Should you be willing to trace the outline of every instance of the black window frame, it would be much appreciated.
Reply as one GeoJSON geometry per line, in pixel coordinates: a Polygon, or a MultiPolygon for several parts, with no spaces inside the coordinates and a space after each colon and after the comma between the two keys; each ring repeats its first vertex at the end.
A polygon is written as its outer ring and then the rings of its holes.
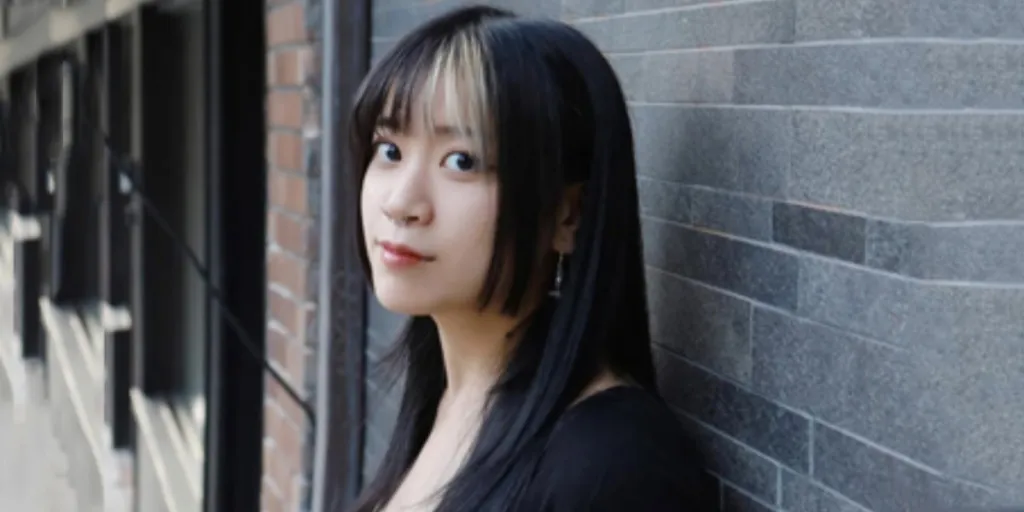
{"type": "MultiPolygon", "coordinates": [[[[199,282],[198,271],[182,250],[184,244],[207,267],[212,260],[208,242],[213,222],[209,215],[202,216],[198,243],[189,237],[186,216],[190,207],[200,203],[209,212],[209,180],[214,171],[206,154],[207,140],[201,140],[199,166],[190,168],[185,140],[190,116],[202,116],[209,108],[206,93],[187,106],[173,100],[181,99],[192,78],[182,71],[194,55],[183,54],[183,39],[189,31],[198,32],[203,22],[203,2],[192,2],[171,9],[158,5],[143,6],[138,11],[133,24],[132,142],[133,166],[130,179],[142,196],[132,194],[130,210],[130,284],[132,389],[130,399],[135,432],[137,499],[143,509],[161,501],[192,508],[202,503],[205,458],[209,457],[204,443],[209,404],[207,393],[212,376],[205,361],[202,370],[202,425],[182,413],[179,401],[187,349],[197,331],[204,360],[210,351],[210,297],[204,293],[200,299],[201,325],[184,326],[187,315],[184,281],[199,282]],[[163,485],[154,485],[157,465],[167,468],[163,485]],[[199,197],[187,189],[189,180],[200,181],[199,197]]],[[[199,80],[206,86],[206,69],[198,68],[199,80]]],[[[204,139],[208,139],[209,128],[204,125],[204,139]]]]}
{"type": "Polygon", "coordinates": [[[105,158],[101,162],[106,172],[101,175],[101,186],[105,193],[99,221],[99,262],[101,311],[108,312],[120,311],[128,315],[126,325],[105,330],[104,356],[107,373],[105,396],[105,417],[111,433],[111,445],[116,450],[131,449],[134,435],[130,395],[132,384],[132,338],[130,309],[131,283],[132,212],[130,191],[120,174],[134,157],[132,145],[135,95],[132,80],[134,68],[132,43],[134,27],[129,21],[119,21],[107,26],[103,32],[104,79],[101,94],[98,122],[111,147],[104,151],[105,158]]]}
{"type": "MultiPolygon", "coordinates": [[[[18,213],[19,221],[36,219],[40,212],[38,205],[38,182],[36,178],[37,141],[36,70],[34,66],[27,66],[11,74],[10,79],[12,130],[12,141],[16,151],[13,164],[15,171],[15,186],[11,195],[13,209],[18,213]]],[[[43,343],[43,329],[38,299],[41,293],[41,240],[37,237],[19,240],[14,247],[14,262],[16,279],[19,284],[15,300],[15,329],[20,335],[20,356],[26,359],[40,359],[44,358],[43,343]]]]}
{"type": "MultiPolygon", "coordinates": [[[[260,503],[262,460],[265,341],[266,316],[265,305],[266,167],[264,145],[265,22],[263,10],[233,10],[230,17],[223,16],[221,3],[210,0],[194,0],[140,8],[130,24],[131,37],[123,40],[133,52],[132,156],[140,165],[134,177],[145,194],[159,171],[166,172],[167,148],[159,133],[168,120],[161,112],[159,87],[168,83],[160,77],[161,53],[169,47],[160,26],[183,9],[200,9],[205,62],[202,73],[205,86],[202,111],[206,131],[204,152],[207,218],[204,259],[212,284],[219,290],[222,303],[246,333],[240,336],[215,302],[206,297],[205,425],[199,434],[204,448],[199,500],[204,510],[257,510],[260,503]]],[[[139,409],[159,407],[176,385],[169,361],[181,360],[172,343],[164,343],[154,325],[155,294],[163,291],[153,278],[152,244],[147,255],[147,239],[168,236],[135,196],[126,210],[131,228],[126,238],[130,247],[129,301],[132,320],[129,362],[136,420],[135,452],[140,454],[139,409]]],[[[190,272],[195,272],[178,244],[162,244],[190,272]]],[[[144,459],[155,455],[147,452],[137,460],[137,472],[144,459]]],[[[181,241],[184,233],[175,233],[181,241]]]]}

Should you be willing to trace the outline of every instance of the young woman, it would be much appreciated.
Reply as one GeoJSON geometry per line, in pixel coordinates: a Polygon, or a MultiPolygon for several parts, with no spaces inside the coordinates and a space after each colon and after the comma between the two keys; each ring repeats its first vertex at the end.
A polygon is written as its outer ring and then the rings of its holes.
{"type": "Polygon", "coordinates": [[[379,472],[355,508],[359,511],[706,511],[699,466],[673,415],[656,393],[648,327],[632,137],[624,96],[612,70],[598,50],[576,30],[559,22],[523,19],[493,8],[470,6],[432,20],[405,37],[372,69],[355,101],[350,133],[362,203],[357,213],[361,254],[377,298],[386,308],[412,317],[398,344],[406,379],[396,430],[379,472]]]}

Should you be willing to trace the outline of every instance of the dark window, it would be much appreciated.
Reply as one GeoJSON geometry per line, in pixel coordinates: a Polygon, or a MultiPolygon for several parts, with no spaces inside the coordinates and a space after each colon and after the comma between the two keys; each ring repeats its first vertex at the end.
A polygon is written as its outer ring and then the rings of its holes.
{"type": "MultiPolygon", "coordinates": [[[[213,231],[209,186],[213,169],[208,165],[207,147],[210,134],[205,119],[207,109],[204,23],[202,3],[172,10],[146,9],[142,17],[140,54],[141,90],[141,169],[137,181],[148,204],[136,198],[134,212],[138,219],[133,237],[138,239],[134,265],[136,293],[134,320],[139,322],[135,334],[137,385],[145,397],[145,404],[135,404],[136,420],[144,436],[143,422],[152,424],[151,455],[176,468],[181,499],[196,503],[201,498],[205,449],[204,439],[207,411],[207,356],[210,344],[212,304],[202,274],[182,249],[187,246],[202,267],[212,266],[210,235],[213,231]]],[[[139,471],[150,471],[144,460],[139,471]]],[[[139,490],[154,495],[157,490],[139,490]]]]}

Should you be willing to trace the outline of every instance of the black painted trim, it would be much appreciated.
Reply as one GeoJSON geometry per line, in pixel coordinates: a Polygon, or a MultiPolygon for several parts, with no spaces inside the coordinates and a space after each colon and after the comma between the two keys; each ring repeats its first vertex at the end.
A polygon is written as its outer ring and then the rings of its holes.
{"type": "MultiPolygon", "coordinates": [[[[232,9],[229,15],[223,2],[205,0],[208,80],[207,125],[212,128],[207,164],[215,171],[210,183],[212,199],[214,264],[211,274],[224,293],[225,305],[241,322],[244,329],[258,346],[253,347],[261,357],[265,357],[266,233],[266,186],[264,88],[266,77],[264,10],[260,9],[232,9]]],[[[207,394],[208,414],[206,473],[203,509],[209,512],[259,510],[262,473],[264,374],[262,364],[245,349],[239,337],[214,307],[210,319],[217,319],[212,325],[207,394]]]]}
{"type": "MultiPolygon", "coordinates": [[[[102,163],[106,168],[101,180],[105,196],[102,206],[100,236],[101,299],[113,307],[127,307],[130,299],[130,227],[126,213],[129,205],[129,196],[121,193],[114,161],[107,157],[102,163]]],[[[105,41],[104,45],[105,75],[100,124],[119,156],[130,154],[132,119],[131,87],[132,55],[131,24],[112,24],[104,30],[105,41]]],[[[105,332],[105,354],[108,373],[106,387],[106,419],[111,431],[113,448],[127,448],[132,441],[133,427],[130,398],[131,380],[132,335],[129,331],[105,332]]]]}
{"type": "MultiPolygon", "coordinates": [[[[33,117],[33,103],[35,99],[36,69],[30,66],[11,76],[11,90],[15,155],[16,189],[13,208],[23,217],[37,214],[37,183],[35,179],[36,143],[38,135],[33,117]]],[[[16,311],[15,318],[17,331],[21,334],[21,356],[25,358],[43,358],[42,336],[43,332],[38,300],[41,292],[40,287],[40,240],[17,242],[14,253],[16,280],[19,284],[15,304],[16,311]]]]}
{"type": "Polygon", "coordinates": [[[339,3],[329,44],[334,50],[336,60],[327,72],[334,73],[337,90],[333,91],[337,98],[324,122],[331,123],[334,135],[333,146],[337,154],[334,168],[324,171],[334,173],[333,189],[329,191],[331,200],[339,213],[331,219],[324,219],[334,232],[329,280],[332,287],[330,311],[332,332],[329,353],[320,356],[328,357],[332,368],[340,368],[344,371],[331,371],[327,382],[318,383],[329,395],[329,410],[317,413],[329,415],[330,431],[327,436],[325,477],[324,504],[329,510],[340,501],[345,506],[353,501],[361,488],[365,411],[365,387],[366,307],[365,280],[357,257],[352,216],[343,214],[358,198],[358,192],[350,186],[351,165],[348,155],[348,114],[350,103],[370,65],[370,31],[372,4],[370,0],[339,3]]]}

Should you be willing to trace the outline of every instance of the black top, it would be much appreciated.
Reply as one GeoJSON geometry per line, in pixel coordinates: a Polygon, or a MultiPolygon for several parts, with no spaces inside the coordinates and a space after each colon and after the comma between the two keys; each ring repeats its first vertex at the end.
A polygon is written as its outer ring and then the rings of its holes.
{"type": "Polygon", "coordinates": [[[639,388],[620,386],[597,393],[577,403],[568,410],[553,431],[535,477],[526,491],[523,510],[540,512],[615,511],[640,512],[703,512],[717,510],[717,494],[703,470],[693,442],[684,433],[673,413],[663,402],[639,388]]]}

